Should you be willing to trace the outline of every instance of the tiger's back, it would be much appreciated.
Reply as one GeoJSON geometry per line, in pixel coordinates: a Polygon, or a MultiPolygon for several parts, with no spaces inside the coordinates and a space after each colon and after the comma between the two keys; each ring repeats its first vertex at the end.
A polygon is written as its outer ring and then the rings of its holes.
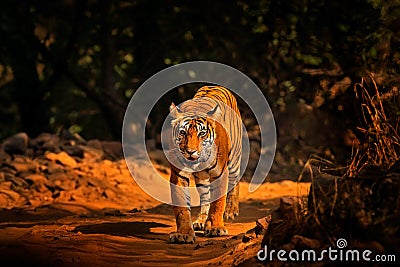
{"type": "Polygon", "coordinates": [[[235,115],[230,112],[226,112],[224,107],[221,106],[222,112],[225,116],[223,119],[224,125],[230,137],[230,142],[231,146],[228,157],[229,157],[229,161],[228,165],[229,171],[229,184],[230,186],[229,191],[234,186],[239,178],[240,172],[240,163],[242,152],[242,123],[240,113],[235,96],[227,89],[223,87],[219,86],[202,86],[196,93],[193,98],[207,98],[214,99],[223,103],[235,112],[235,115]]]}

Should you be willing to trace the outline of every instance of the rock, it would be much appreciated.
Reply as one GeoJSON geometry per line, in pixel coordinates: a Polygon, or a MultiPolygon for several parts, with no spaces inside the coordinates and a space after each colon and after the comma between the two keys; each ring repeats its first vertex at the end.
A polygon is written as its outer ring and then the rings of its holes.
{"type": "Polygon", "coordinates": [[[295,196],[285,196],[280,199],[280,211],[283,217],[288,218],[298,215],[299,212],[304,208],[302,198],[295,196]]]}
{"type": "Polygon", "coordinates": [[[0,190],[11,190],[12,184],[13,183],[9,181],[5,181],[5,182],[0,183],[0,190]]]}
{"type": "Polygon", "coordinates": [[[20,177],[15,177],[17,176],[13,177],[10,180],[15,186],[23,188],[27,188],[29,185],[27,181],[24,181],[26,180],[20,177]]]}
{"type": "Polygon", "coordinates": [[[22,132],[21,132],[10,137],[5,140],[2,145],[2,149],[9,154],[25,154],[26,151],[28,147],[29,138],[27,134],[22,132]]]}
{"type": "Polygon", "coordinates": [[[101,147],[101,143],[99,141],[98,143],[94,140],[90,140],[92,141],[89,141],[87,146],[80,145],[79,148],[83,150],[83,157],[87,160],[94,162],[98,161],[102,159],[104,155],[104,153],[101,147]]]}
{"type": "Polygon", "coordinates": [[[9,154],[7,154],[4,150],[2,146],[0,146],[0,162],[4,162],[9,160],[11,159],[9,154]]]}
{"type": "Polygon", "coordinates": [[[44,193],[48,192],[48,187],[46,187],[46,186],[44,183],[42,184],[35,185],[35,186],[34,190],[39,193],[41,193],[40,195],[41,197],[44,193]]]}
{"type": "Polygon", "coordinates": [[[56,172],[48,174],[48,180],[46,181],[51,181],[49,182],[53,183],[58,180],[68,180],[68,175],[62,171],[58,171],[60,172],[56,172]]]}
{"type": "Polygon", "coordinates": [[[69,191],[74,189],[76,184],[75,181],[71,181],[67,179],[63,179],[65,180],[57,180],[54,182],[55,186],[56,189],[60,191],[69,191]]]}
{"type": "Polygon", "coordinates": [[[42,201],[40,200],[33,199],[29,199],[29,204],[34,207],[39,207],[42,203],[42,201]]]}
{"type": "Polygon", "coordinates": [[[59,152],[60,150],[60,140],[58,136],[53,134],[47,133],[43,133],[33,140],[34,144],[35,143],[36,148],[41,150],[53,152],[59,152]]]}
{"type": "Polygon", "coordinates": [[[112,159],[120,159],[124,157],[122,148],[122,144],[120,142],[110,141],[103,141],[102,143],[101,141],[102,148],[106,155],[112,159]]]}
{"type": "Polygon", "coordinates": [[[26,204],[26,199],[24,198],[16,192],[12,190],[0,189],[0,206],[3,208],[11,208],[23,206],[26,204]]]}
{"type": "Polygon", "coordinates": [[[67,146],[63,146],[63,150],[69,155],[73,157],[77,157],[82,158],[84,157],[84,151],[81,146],[69,145],[67,146]]]}
{"type": "Polygon", "coordinates": [[[87,142],[87,146],[93,148],[100,150],[102,150],[102,146],[101,142],[97,139],[92,139],[94,140],[90,140],[87,142]]]}
{"type": "Polygon", "coordinates": [[[47,180],[45,176],[40,174],[32,174],[27,176],[26,175],[25,179],[28,183],[33,184],[44,184],[47,180]]]}
{"type": "Polygon", "coordinates": [[[10,172],[3,172],[4,176],[4,180],[6,181],[10,181],[12,178],[13,177],[16,175],[10,172]]]}
{"type": "Polygon", "coordinates": [[[256,226],[255,231],[257,235],[261,235],[265,234],[268,229],[270,222],[271,224],[272,219],[272,215],[268,215],[268,216],[261,218],[256,221],[256,226]]]}
{"type": "Polygon", "coordinates": [[[47,189],[45,186],[47,179],[44,175],[38,174],[32,174],[25,177],[25,181],[29,184],[31,189],[35,190],[38,192],[43,192],[47,190],[47,189]]]}
{"type": "Polygon", "coordinates": [[[69,167],[74,168],[77,166],[77,162],[65,152],[63,151],[57,154],[51,152],[46,154],[45,157],[48,159],[69,167]]]}
{"type": "MultiPolygon", "coordinates": [[[[11,161],[2,165],[10,168],[16,172],[10,172],[16,175],[18,174],[22,176],[37,172],[38,170],[38,165],[36,162],[29,159],[17,157],[12,161],[11,161]]],[[[9,171],[5,170],[3,171],[7,172],[9,171]]]]}
{"type": "Polygon", "coordinates": [[[40,170],[45,174],[48,174],[61,173],[59,172],[64,173],[64,167],[60,164],[59,164],[54,161],[51,161],[46,164],[48,165],[44,165],[40,166],[40,170]]]}

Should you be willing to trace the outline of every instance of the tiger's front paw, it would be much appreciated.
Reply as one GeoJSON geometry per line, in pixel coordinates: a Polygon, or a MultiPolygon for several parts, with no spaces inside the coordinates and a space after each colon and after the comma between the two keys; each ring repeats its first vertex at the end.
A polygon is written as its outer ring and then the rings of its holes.
{"type": "Polygon", "coordinates": [[[195,242],[196,238],[195,234],[194,232],[190,234],[185,234],[176,232],[172,232],[169,237],[169,242],[172,243],[181,243],[179,244],[185,243],[189,243],[193,244],[195,242]]]}
{"type": "Polygon", "coordinates": [[[213,237],[224,236],[228,235],[228,230],[224,227],[215,227],[211,228],[206,228],[204,232],[204,235],[208,237],[213,237]]]}
{"type": "Polygon", "coordinates": [[[196,231],[203,231],[205,228],[205,223],[207,219],[208,215],[203,213],[201,213],[197,216],[196,220],[193,223],[193,229],[196,231]]]}

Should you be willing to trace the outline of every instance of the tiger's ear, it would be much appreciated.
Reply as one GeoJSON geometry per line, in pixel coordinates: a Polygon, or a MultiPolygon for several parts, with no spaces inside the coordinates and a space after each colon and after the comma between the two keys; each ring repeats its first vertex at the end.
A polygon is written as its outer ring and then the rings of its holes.
{"type": "Polygon", "coordinates": [[[178,119],[182,116],[183,112],[178,108],[180,107],[174,106],[176,105],[172,102],[169,108],[170,112],[170,116],[174,119],[178,119]]]}
{"type": "Polygon", "coordinates": [[[218,118],[221,114],[222,116],[222,111],[220,107],[218,106],[220,105],[216,105],[213,109],[207,112],[207,114],[208,116],[214,118],[218,118]]]}

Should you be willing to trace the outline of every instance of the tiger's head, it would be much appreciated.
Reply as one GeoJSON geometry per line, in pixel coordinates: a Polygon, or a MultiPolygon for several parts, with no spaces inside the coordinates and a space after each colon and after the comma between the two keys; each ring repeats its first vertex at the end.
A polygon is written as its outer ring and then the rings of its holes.
{"type": "Polygon", "coordinates": [[[215,126],[217,122],[212,118],[216,113],[220,112],[219,106],[217,105],[210,111],[200,114],[194,114],[186,113],[182,111],[172,103],[170,107],[170,113],[173,118],[172,122],[173,136],[174,143],[178,147],[180,152],[186,160],[193,162],[206,162],[210,157],[212,153],[212,148],[217,136],[216,135],[215,126]]]}

